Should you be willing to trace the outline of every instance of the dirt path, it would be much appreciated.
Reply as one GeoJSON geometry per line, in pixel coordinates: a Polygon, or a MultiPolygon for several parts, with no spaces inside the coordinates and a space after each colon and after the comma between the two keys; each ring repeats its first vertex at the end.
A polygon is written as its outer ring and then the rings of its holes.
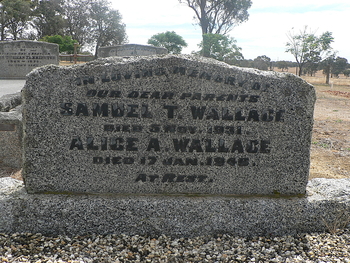
{"type": "Polygon", "coordinates": [[[311,159],[310,178],[324,177],[325,178],[343,178],[350,177],[350,97],[344,96],[344,91],[346,95],[350,95],[350,87],[339,87],[341,93],[333,92],[337,90],[334,86],[332,92],[326,92],[328,87],[320,86],[316,86],[317,94],[317,98],[314,115],[314,123],[311,153],[311,159]]]}

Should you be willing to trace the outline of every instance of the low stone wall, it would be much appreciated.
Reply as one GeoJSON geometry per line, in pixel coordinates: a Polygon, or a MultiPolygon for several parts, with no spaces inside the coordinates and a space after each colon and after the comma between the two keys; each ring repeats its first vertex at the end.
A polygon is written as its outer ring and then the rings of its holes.
{"type": "Polygon", "coordinates": [[[220,234],[224,233],[240,236],[260,236],[293,235],[300,233],[322,232],[336,228],[344,228],[349,227],[350,203],[350,179],[314,179],[308,182],[306,197],[273,198],[269,197],[196,196],[182,195],[173,196],[141,195],[101,195],[27,194],[22,182],[8,177],[0,179],[0,232],[10,233],[21,232],[41,233],[47,235],[82,235],[90,233],[102,234],[157,235],[163,234],[174,237],[189,237],[220,234]]]}
{"type": "Polygon", "coordinates": [[[7,95],[0,98],[0,165],[8,166],[15,168],[21,168],[22,162],[22,115],[21,96],[20,92],[15,94],[7,95]]]}

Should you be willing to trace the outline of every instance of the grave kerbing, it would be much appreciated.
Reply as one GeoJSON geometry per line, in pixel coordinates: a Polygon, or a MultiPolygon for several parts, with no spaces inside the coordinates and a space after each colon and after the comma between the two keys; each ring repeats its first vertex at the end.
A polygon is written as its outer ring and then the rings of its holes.
{"type": "Polygon", "coordinates": [[[308,184],[306,197],[275,198],[265,197],[236,197],[214,196],[207,197],[189,196],[130,196],[118,195],[113,197],[104,195],[46,194],[27,194],[23,186],[23,182],[8,177],[0,179],[0,233],[41,233],[45,235],[66,235],[70,236],[92,234],[142,235],[155,236],[165,235],[179,238],[225,234],[247,237],[286,235],[301,235],[330,230],[329,226],[348,225],[350,206],[350,178],[344,179],[312,179],[308,184]]]}
{"type": "Polygon", "coordinates": [[[294,75],[237,68],[213,60],[188,56],[167,55],[163,57],[123,58],[100,59],[82,66],[70,67],[47,66],[35,70],[30,75],[23,91],[24,157],[23,174],[27,191],[31,193],[54,192],[128,194],[199,194],[222,195],[294,195],[305,194],[310,162],[310,150],[312,123],[315,94],[313,87],[294,75]]]}

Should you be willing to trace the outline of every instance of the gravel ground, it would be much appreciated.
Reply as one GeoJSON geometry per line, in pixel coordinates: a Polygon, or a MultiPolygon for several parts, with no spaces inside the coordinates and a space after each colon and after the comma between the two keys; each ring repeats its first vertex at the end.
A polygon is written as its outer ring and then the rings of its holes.
{"type": "Polygon", "coordinates": [[[242,238],[224,235],[190,238],[182,238],[176,239],[165,236],[153,237],[118,235],[108,235],[104,236],[94,235],[70,237],[66,236],[48,237],[38,234],[27,233],[10,235],[0,234],[0,262],[70,262],[75,263],[96,262],[320,262],[350,262],[350,230],[344,230],[334,234],[325,233],[317,234],[304,234],[298,236],[242,238]]]}

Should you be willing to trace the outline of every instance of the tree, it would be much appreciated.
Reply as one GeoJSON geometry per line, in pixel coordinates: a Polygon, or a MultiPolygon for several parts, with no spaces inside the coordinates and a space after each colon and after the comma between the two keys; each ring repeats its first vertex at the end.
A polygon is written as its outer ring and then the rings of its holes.
{"type": "Polygon", "coordinates": [[[32,23],[37,32],[37,38],[39,39],[45,36],[60,35],[64,35],[64,31],[65,23],[63,16],[63,10],[62,8],[63,0],[43,0],[38,2],[38,4],[34,12],[35,17],[32,23]]]}
{"type": "Polygon", "coordinates": [[[9,16],[8,23],[8,31],[12,36],[13,39],[16,40],[18,39],[26,27],[26,24],[29,18],[30,12],[30,3],[29,1],[21,0],[6,0],[2,2],[4,6],[8,16],[9,16]]]}
{"type": "Polygon", "coordinates": [[[8,26],[10,22],[10,16],[8,16],[6,8],[6,5],[4,3],[0,2],[0,36],[0,40],[2,41],[6,39],[6,31],[8,26]]]}
{"type": "Polygon", "coordinates": [[[332,70],[332,74],[333,74],[338,77],[339,75],[340,74],[344,73],[348,66],[348,60],[346,58],[340,57],[339,56],[335,59],[332,70]]]}
{"type": "Polygon", "coordinates": [[[326,84],[329,84],[330,77],[332,70],[333,65],[335,60],[335,54],[331,54],[331,55],[323,60],[320,64],[320,66],[323,70],[323,72],[326,76],[326,84]]]}
{"type": "Polygon", "coordinates": [[[91,38],[90,34],[91,30],[91,25],[90,12],[91,0],[65,0],[63,7],[65,19],[66,23],[65,34],[70,36],[78,42],[81,47],[91,42],[91,38]]]}
{"type": "Polygon", "coordinates": [[[122,44],[126,42],[127,38],[125,30],[125,24],[121,23],[122,18],[119,12],[110,8],[110,3],[105,0],[99,0],[91,2],[91,9],[90,13],[92,21],[92,35],[96,46],[95,57],[97,57],[97,51],[101,46],[114,45],[118,45],[122,44]]]}
{"type": "Polygon", "coordinates": [[[161,33],[154,35],[149,39],[147,43],[158,47],[163,47],[167,49],[171,54],[180,54],[182,50],[183,47],[187,47],[187,44],[184,39],[173,31],[166,31],[165,33],[161,33]]]}
{"type": "Polygon", "coordinates": [[[306,64],[303,69],[303,74],[306,74],[310,76],[315,76],[316,73],[319,69],[319,63],[311,62],[310,62],[306,64]]]}
{"type": "Polygon", "coordinates": [[[350,77],[350,69],[347,69],[343,71],[344,76],[349,77],[350,77]]]}
{"type": "Polygon", "coordinates": [[[271,60],[270,58],[265,55],[261,56],[258,56],[258,57],[254,59],[254,68],[256,68],[260,70],[268,70],[270,66],[271,60]]]}
{"type": "Polygon", "coordinates": [[[286,61],[277,61],[277,66],[280,70],[281,68],[283,73],[284,71],[285,69],[288,73],[289,66],[288,68],[288,62],[286,61]]]}
{"type": "Polygon", "coordinates": [[[20,37],[27,25],[31,12],[31,5],[32,3],[28,0],[4,0],[0,2],[0,40],[6,40],[7,36],[11,36],[15,41],[20,37]]]}
{"type": "MultiPolygon", "coordinates": [[[[251,0],[179,0],[180,3],[184,3],[193,10],[195,14],[194,18],[198,21],[198,25],[201,27],[202,31],[203,41],[205,41],[204,35],[209,34],[220,34],[224,35],[228,33],[234,26],[248,20],[249,15],[247,10],[251,7],[252,3],[251,0]]],[[[205,52],[201,55],[206,56],[210,56],[205,52]]]]}
{"type": "Polygon", "coordinates": [[[66,26],[65,30],[66,35],[70,35],[73,39],[77,40],[80,46],[95,45],[96,49],[95,55],[96,57],[98,48],[102,46],[122,44],[126,42],[127,38],[125,30],[125,24],[122,23],[122,18],[119,12],[111,8],[111,3],[106,0],[64,0],[64,4],[63,7],[65,16],[66,26]]]}
{"type": "MultiPolygon", "coordinates": [[[[72,39],[77,40],[80,45],[96,45],[96,50],[101,46],[108,45],[121,44],[128,40],[125,31],[125,26],[122,22],[120,13],[110,8],[111,3],[106,0],[0,0],[0,40],[4,40],[9,37],[16,39],[23,36],[33,40],[41,39],[47,36],[70,36],[72,39]],[[30,29],[26,31],[23,31],[26,27],[30,29]]],[[[63,37],[63,41],[71,41],[63,37]]]]}
{"type": "Polygon", "coordinates": [[[74,52],[74,43],[77,43],[77,41],[72,39],[70,36],[64,36],[57,35],[53,36],[46,36],[39,41],[42,41],[51,43],[55,43],[59,45],[59,51],[60,53],[64,53],[65,52],[69,54],[73,54],[74,52]]]}
{"type": "Polygon", "coordinates": [[[320,36],[316,36],[315,33],[311,33],[307,32],[307,26],[305,26],[303,31],[300,31],[298,35],[290,31],[287,35],[289,41],[286,45],[286,52],[291,53],[294,57],[298,65],[299,71],[299,76],[301,76],[304,67],[307,63],[312,62],[316,63],[321,61],[323,57],[327,57],[331,51],[331,44],[333,41],[332,33],[327,31],[320,36]]]}
{"type": "Polygon", "coordinates": [[[243,59],[238,61],[236,61],[238,62],[233,64],[241,67],[251,68],[255,67],[252,65],[254,64],[253,60],[249,59],[243,59]]]}
{"type": "Polygon", "coordinates": [[[247,20],[249,16],[247,10],[251,7],[252,3],[250,0],[179,0],[180,3],[186,3],[195,13],[195,17],[198,21],[198,25],[202,28],[202,34],[206,34],[210,33],[217,34],[222,34],[224,35],[230,31],[234,25],[237,25],[247,20]]]}
{"type": "Polygon", "coordinates": [[[348,59],[337,56],[337,58],[335,53],[325,59],[320,63],[320,67],[323,71],[323,72],[326,76],[326,84],[329,84],[329,81],[332,76],[340,77],[339,76],[339,74],[343,73],[346,69],[348,65],[347,60],[348,59]]]}
{"type": "Polygon", "coordinates": [[[232,38],[229,38],[226,36],[218,34],[203,34],[203,40],[199,46],[201,49],[200,54],[207,53],[210,57],[220,61],[223,61],[229,64],[236,64],[238,61],[243,59],[243,56],[241,52],[241,48],[236,45],[236,41],[232,38]]]}

